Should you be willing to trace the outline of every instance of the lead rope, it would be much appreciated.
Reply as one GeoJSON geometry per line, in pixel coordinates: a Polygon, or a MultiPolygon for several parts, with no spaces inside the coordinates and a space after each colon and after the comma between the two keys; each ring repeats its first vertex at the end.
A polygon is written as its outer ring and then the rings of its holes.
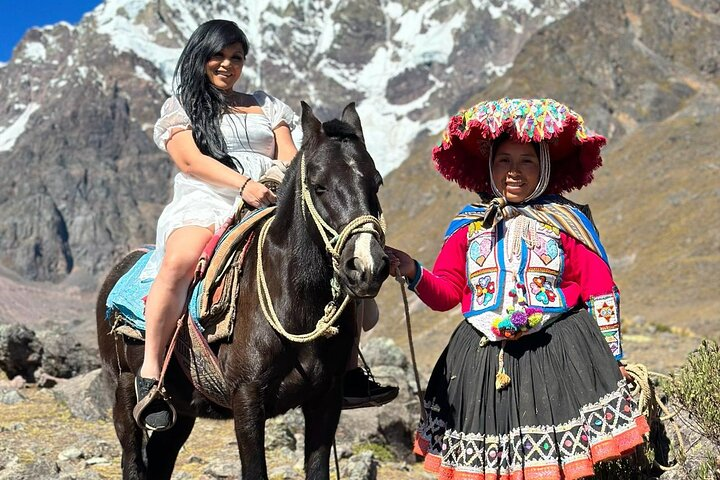
{"type": "Polygon", "coordinates": [[[336,441],[334,437],[333,440],[333,451],[335,463],[336,474],[337,480],[340,480],[340,474],[339,461],[337,453],[336,441]]]}
{"type": "Polygon", "coordinates": [[[414,376],[416,384],[416,393],[419,399],[421,420],[425,421],[427,417],[427,413],[424,407],[424,399],[421,387],[413,340],[408,299],[405,287],[406,282],[403,276],[398,271],[394,279],[400,284],[401,293],[403,301],[408,339],[414,376]]]}

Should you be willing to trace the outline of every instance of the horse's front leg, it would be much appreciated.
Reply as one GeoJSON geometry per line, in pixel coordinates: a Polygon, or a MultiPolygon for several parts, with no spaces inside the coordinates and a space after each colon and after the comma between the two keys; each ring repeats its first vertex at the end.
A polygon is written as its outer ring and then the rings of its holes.
{"type": "Polygon", "coordinates": [[[148,441],[146,449],[148,468],[148,478],[153,480],[158,479],[171,479],[177,457],[180,450],[189,436],[195,423],[196,418],[189,416],[178,416],[177,421],[171,429],[160,432],[153,432],[148,441]]]}
{"type": "Polygon", "coordinates": [[[264,449],[264,440],[265,418],[263,390],[259,384],[255,383],[240,384],[233,397],[232,407],[234,418],[234,423],[241,463],[243,480],[268,480],[264,449]]]}
{"type": "Polygon", "coordinates": [[[330,450],[333,442],[341,411],[341,401],[340,378],[335,378],[330,389],[321,399],[307,402],[302,407],[305,420],[305,471],[307,480],[329,480],[329,470],[330,450]]]}

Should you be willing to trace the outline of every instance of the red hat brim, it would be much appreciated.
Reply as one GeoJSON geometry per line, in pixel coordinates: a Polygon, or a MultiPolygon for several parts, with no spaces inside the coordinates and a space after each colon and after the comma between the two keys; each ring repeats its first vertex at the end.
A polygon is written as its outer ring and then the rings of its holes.
{"type": "Polygon", "coordinates": [[[535,142],[544,141],[548,143],[551,162],[551,176],[545,193],[558,194],[583,187],[592,181],[594,172],[602,163],[600,151],[607,141],[603,136],[586,130],[581,117],[567,107],[551,99],[502,99],[497,101],[481,103],[452,117],[449,122],[440,144],[433,149],[432,156],[436,169],[447,179],[458,183],[460,187],[479,193],[492,193],[489,172],[489,156],[492,142],[503,133],[520,142],[535,142]],[[552,117],[536,113],[544,112],[551,107],[552,117]],[[539,123],[543,123],[542,128],[535,128],[539,123]]]}

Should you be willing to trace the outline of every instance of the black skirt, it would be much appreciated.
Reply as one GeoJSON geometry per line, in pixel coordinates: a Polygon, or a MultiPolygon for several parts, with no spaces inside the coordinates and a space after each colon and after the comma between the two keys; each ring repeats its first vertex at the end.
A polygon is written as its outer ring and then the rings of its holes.
{"type": "Polygon", "coordinates": [[[484,336],[465,321],[458,326],[435,367],[427,386],[424,405],[426,417],[421,423],[416,436],[415,452],[425,456],[425,468],[443,479],[574,479],[593,475],[593,463],[626,455],[643,442],[643,434],[649,431],[648,425],[628,391],[608,346],[592,317],[583,309],[570,312],[541,331],[513,341],[487,343],[484,336]],[[501,350],[505,370],[511,383],[504,389],[495,389],[501,350]]]}

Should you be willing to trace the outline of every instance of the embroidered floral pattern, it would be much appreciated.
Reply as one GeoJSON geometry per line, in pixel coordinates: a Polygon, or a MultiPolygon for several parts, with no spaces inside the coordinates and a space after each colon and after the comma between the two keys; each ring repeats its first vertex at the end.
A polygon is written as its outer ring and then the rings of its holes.
{"type": "Polygon", "coordinates": [[[597,312],[597,316],[603,318],[608,321],[615,317],[615,308],[614,304],[609,304],[606,300],[599,308],[595,306],[597,312]]]}
{"type": "Polygon", "coordinates": [[[551,238],[543,241],[542,237],[538,237],[538,243],[534,246],[533,251],[543,262],[546,266],[550,263],[556,258],[558,257],[560,250],[557,241],[551,238]]]}
{"type": "Polygon", "coordinates": [[[614,293],[591,297],[588,303],[588,309],[593,317],[596,321],[612,353],[616,359],[622,358],[622,351],[620,327],[619,302],[619,296],[617,291],[612,292],[614,293]]]}
{"type": "Polygon", "coordinates": [[[476,293],[478,297],[482,297],[482,304],[485,305],[489,303],[492,299],[495,292],[495,282],[491,281],[491,276],[484,276],[479,279],[478,284],[476,287],[476,293]]]}
{"type": "Polygon", "coordinates": [[[548,279],[544,276],[533,277],[530,287],[530,291],[535,295],[535,299],[546,305],[555,301],[557,297],[555,292],[553,291],[552,286],[547,280],[548,279]]]}

